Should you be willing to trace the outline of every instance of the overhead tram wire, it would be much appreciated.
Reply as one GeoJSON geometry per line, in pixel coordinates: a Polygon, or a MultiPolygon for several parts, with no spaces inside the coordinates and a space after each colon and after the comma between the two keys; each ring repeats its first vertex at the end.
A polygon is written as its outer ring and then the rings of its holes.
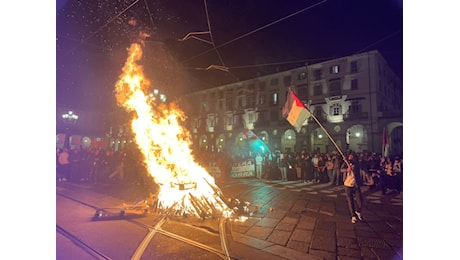
{"type": "MultiPolygon", "coordinates": [[[[333,57],[328,57],[312,59],[298,60],[288,61],[282,62],[264,63],[248,65],[235,66],[229,67],[224,67],[226,68],[225,72],[228,72],[229,69],[241,69],[252,68],[270,66],[280,65],[289,64],[301,63],[305,65],[306,62],[318,61],[319,62],[333,59],[338,58],[335,56],[331,56],[333,57]]],[[[200,70],[219,69],[218,67],[222,67],[220,66],[212,65],[207,68],[188,68],[191,69],[200,70]]]]}
{"type": "Polygon", "coordinates": [[[154,22],[152,16],[152,15],[148,6],[147,0],[144,0],[144,3],[148,12],[149,16],[149,18],[152,24],[152,28],[153,28],[155,27],[154,22]]]}
{"type": "MultiPolygon", "coordinates": [[[[227,68],[215,44],[215,41],[214,41],[211,27],[208,10],[207,4],[206,0],[204,0],[204,4],[205,8],[207,22],[209,34],[210,36],[212,46],[220,60],[223,67],[226,68],[227,68]]],[[[234,74],[227,70],[227,74],[228,72],[234,79],[238,79],[237,78],[234,74]]]]}
{"type": "MultiPolygon", "coordinates": [[[[93,37],[101,30],[111,23],[124,13],[130,9],[137,3],[140,1],[138,0],[134,0],[134,2],[132,3],[118,14],[112,18],[108,20],[105,24],[100,27],[86,38],[80,40],[80,44],[87,44],[89,39],[90,39],[93,37]]],[[[78,47],[73,47],[73,48],[67,51],[63,56],[66,56],[77,48],[78,47]]],[[[106,48],[102,47],[103,50],[106,48]]]]}
{"type": "Polygon", "coordinates": [[[220,48],[238,40],[248,36],[254,33],[273,25],[277,23],[287,19],[298,14],[320,5],[328,1],[329,0],[324,0],[322,1],[317,3],[309,6],[296,12],[265,25],[258,28],[254,30],[237,37],[220,45],[216,46],[212,49],[203,52],[199,54],[187,59],[181,62],[186,62],[194,59],[210,52],[216,49],[220,48]]]}

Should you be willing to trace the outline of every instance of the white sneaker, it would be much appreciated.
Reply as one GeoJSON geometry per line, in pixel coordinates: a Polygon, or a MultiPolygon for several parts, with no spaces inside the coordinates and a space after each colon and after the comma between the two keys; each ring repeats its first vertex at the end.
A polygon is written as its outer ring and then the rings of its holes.
{"type": "Polygon", "coordinates": [[[354,225],[356,222],[356,218],[354,215],[351,219],[351,221],[354,225]]]}
{"type": "Polygon", "coordinates": [[[355,213],[357,217],[361,222],[363,219],[360,212],[356,211],[355,212],[355,213]]]}

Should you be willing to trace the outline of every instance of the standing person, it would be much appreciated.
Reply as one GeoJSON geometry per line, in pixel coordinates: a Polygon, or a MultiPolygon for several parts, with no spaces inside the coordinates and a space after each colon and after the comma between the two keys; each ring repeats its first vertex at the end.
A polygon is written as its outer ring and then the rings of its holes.
{"type": "Polygon", "coordinates": [[[335,184],[337,186],[341,185],[342,175],[340,171],[340,159],[336,156],[338,155],[333,155],[332,158],[332,165],[333,163],[332,172],[332,177],[331,184],[335,184]]]}
{"type": "Polygon", "coordinates": [[[267,179],[269,179],[270,173],[270,161],[268,157],[266,156],[264,159],[263,165],[262,178],[267,179]]]}
{"type": "Polygon", "coordinates": [[[327,183],[328,181],[327,173],[326,168],[326,161],[322,155],[319,155],[318,159],[318,163],[317,167],[318,171],[318,177],[317,182],[323,183],[327,183]]]}
{"type": "Polygon", "coordinates": [[[316,153],[315,153],[312,158],[313,170],[313,177],[314,175],[313,180],[315,182],[319,182],[319,171],[318,167],[319,155],[316,153]]]}
{"type": "Polygon", "coordinates": [[[96,148],[92,154],[91,159],[92,157],[91,164],[90,172],[89,176],[90,182],[94,183],[92,184],[97,184],[100,178],[101,167],[102,161],[102,153],[100,147],[96,148]]]}
{"type": "Polygon", "coordinates": [[[279,168],[281,173],[281,177],[282,181],[287,181],[287,161],[286,157],[282,157],[284,158],[280,159],[279,168]]]}
{"type": "Polygon", "coordinates": [[[293,163],[294,161],[295,174],[296,172],[295,180],[301,180],[302,176],[301,165],[301,155],[298,153],[296,154],[295,155],[293,163]]]}
{"type": "Polygon", "coordinates": [[[101,170],[99,179],[105,182],[109,180],[109,174],[115,169],[114,165],[113,154],[110,149],[105,149],[105,150],[102,154],[102,158],[101,156],[102,161],[100,170],[101,170]]]}
{"type": "Polygon", "coordinates": [[[326,167],[328,180],[332,186],[333,183],[333,166],[332,156],[328,154],[327,153],[326,167]]]}
{"type": "Polygon", "coordinates": [[[299,163],[300,170],[301,172],[300,177],[301,175],[300,180],[302,182],[306,181],[305,180],[305,165],[306,167],[305,162],[305,156],[306,156],[305,152],[302,152],[300,156],[299,163]]]}
{"type": "Polygon", "coordinates": [[[70,180],[70,165],[68,148],[64,148],[62,152],[59,156],[59,161],[61,172],[63,177],[62,180],[65,181],[70,180]]]}
{"type": "Polygon", "coordinates": [[[353,154],[349,154],[347,160],[343,162],[341,167],[341,171],[344,175],[344,184],[347,203],[348,208],[352,224],[356,223],[357,219],[362,220],[361,210],[363,205],[363,199],[361,191],[362,180],[358,171],[355,166],[356,162],[353,154]]]}
{"type": "Polygon", "coordinates": [[[257,153],[256,158],[255,156],[256,176],[259,179],[261,179],[262,175],[262,168],[263,162],[263,158],[260,153],[257,153]]]}
{"type": "Polygon", "coordinates": [[[393,170],[393,163],[390,157],[386,157],[383,162],[383,168],[384,172],[383,177],[384,177],[381,186],[382,193],[384,196],[389,188],[392,192],[397,192],[396,189],[396,175],[393,170]]]}
{"type": "Polygon", "coordinates": [[[62,179],[60,166],[59,159],[59,157],[61,152],[60,148],[56,148],[56,179],[59,183],[62,179]]]}
{"type": "Polygon", "coordinates": [[[396,184],[395,189],[396,187],[396,192],[399,193],[402,191],[402,182],[403,178],[402,167],[402,163],[399,157],[397,156],[394,161],[393,164],[393,171],[396,176],[396,184]]]}
{"type": "Polygon", "coordinates": [[[94,147],[92,147],[87,150],[86,151],[83,157],[82,170],[82,177],[80,181],[86,182],[90,182],[92,181],[93,171],[94,170],[93,163],[95,152],[96,151],[94,147]]]}
{"type": "Polygon", "coordinates": [[[370,155],[368,159],[368,183],[371,187],[376,187],[379,183],[379,168],[380,168],[378,163],[376,160],[375,155],[370,155]]]}
{"type": "Polygon", "coordinates": [[[80,149],[77,148],[72,150],[69,158],[70,162],[70,180],[73,181],[78,181],[80,180],[81,162],[81,154],[80,149]]]}
{"type": "Polygon", "coordinates": [[[314,178],[314,167],[311,154],[307,153],[304,159],[305,171],[304,182],[307,183],[312,182],[314,178]]]}

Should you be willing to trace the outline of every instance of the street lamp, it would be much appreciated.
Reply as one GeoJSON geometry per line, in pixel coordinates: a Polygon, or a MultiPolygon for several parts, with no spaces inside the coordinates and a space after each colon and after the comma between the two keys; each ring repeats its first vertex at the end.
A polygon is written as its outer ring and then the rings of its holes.
{"type": "MultiPolygon", "coordinates": [[[[62,119],[63,119],[64,123],[69,124],[76,124],[77,121],[79,117],[77,114],[70,110],[66,113],[61,115],[62,119]]],[[[65,129],[66,131],[65,136],[64,147],[66,147],[70,148],[70,130],[68,126],[67,125],[65,129]]]]}
{"type": "Polygon", "coordinates": [[[67,122],[73,123],[77,123],[75,122],[77,121],[79,116],[72,111],[70,109],[67,113],[63,114],[62,115],[62,119],[67,122]]]}

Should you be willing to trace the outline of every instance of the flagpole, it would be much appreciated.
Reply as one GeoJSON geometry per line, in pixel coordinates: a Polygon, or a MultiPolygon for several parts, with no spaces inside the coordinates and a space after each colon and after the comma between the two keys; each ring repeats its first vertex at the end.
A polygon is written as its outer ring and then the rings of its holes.
{"type": "MultiPolygon", "coordinates": [[[[326,134],[327,135],[329,139],[333,144],[341,155],[344,161],[348,166],[349,167],[350,167],[349,163],[346,158],[345,156],[339,147],[333,139],[325,128],[319,121],[315,116],[314,114],[310,112],[310,115],[326,134]]],[[[295,93],[291,86],[290,89],[294,94],[296,94],[295,93]]],[[[304,105],[304,106],[309,112],[309,109],[304,105]]]]}
{"type": "Polygon", "coordinates": [[[326,134],[331,142],[332,142],[338,151],[341,155],[343,159],[347,164],[349,166],[350,166],[345,156],[339,147],[333,139],[328,132],[315,116],[311,113],[312,118],[316,121],[316,122],[326,134]]]}

